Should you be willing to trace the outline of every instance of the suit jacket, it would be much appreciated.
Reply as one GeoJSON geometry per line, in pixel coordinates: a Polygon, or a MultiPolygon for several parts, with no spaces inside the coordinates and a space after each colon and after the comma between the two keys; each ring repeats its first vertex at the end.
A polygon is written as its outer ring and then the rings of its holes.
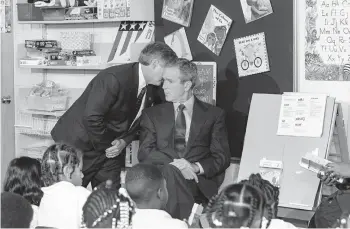
{"type": "MultiPolygon", "coordinates": [[[[195,98],[189,137],[186,147],[185,159],[191,163],[198,162],[201,164],[204,170],[204,174],[199,176],[199,186],[201,190],[206,189],[213,185],[213,180],[217,189],[222,182],[224,177],[224,173],[230,162],[230,152],[228,143],[224,112],[222,109],[203,102],[195,98]]],[[[140,131],[140,144],[138,158],[140,162],[156,164],[157,165],[164,165],[170,163],[175,159],[180,159],[177,153],[174,149],[174,129],[175,117],[173,103],[165,103],[144,110],[141,118],[140,131]]]]}
{"type": "MultiPolygon", "coordinates": [[[[57,142],[64,142],[74,146],[83,151],[96,151],[97,156],[106,151],[105,150],[111,146],[111,142],[117,138],[123,138],[127,144],[136,138],[136,134],[138,130],[137,124],[129,132],[129,127],[136,115],[137,111],[135,107],[137,99],[139,76],[139,64],[128,64],[111,67],[103,70],[95,77],[91,81],[87,86],[84,92],[64,114],[59,120],[51,132],[52,138],[57,142]]],[[[162,89],[157,87],[148,86],[145,103],[161,103],[163,95],[157,98],[158,92],[162,95],[162,89]]]]}

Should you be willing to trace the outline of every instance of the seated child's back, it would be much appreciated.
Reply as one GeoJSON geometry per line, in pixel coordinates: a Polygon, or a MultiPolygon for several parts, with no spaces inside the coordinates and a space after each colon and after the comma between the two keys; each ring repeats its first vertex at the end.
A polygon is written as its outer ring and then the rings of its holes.
{"type": "Polygon", "coordinates": [[[79,228],[82,221],[82,208],[86,200],[90,193],[88,190],[81,186],[83,176],[81,172],[82,164],[82,158],[80,153],[72,147],[62,144],[54,144],[46,150],[43,156],[42,168],[43,180],[45,187],[41,188],[44,194],[39,207],[38,216],[38,226],[42,226],[60,228],[79,228]]]}
{"type": "Polygon", "coordinates": [[[154,228],[162,229],[163,228],[178,228],[176,229],[184,228],[188,228],[187,222],[172,218],[170,214],[163,210],[164,209],[168,199],[168,194],[165,180],[160,170],[155,165],[143,164],[141,163],[134,166],[127,171],[125,179],[126,190],[131,198],[136,204],[136,212],[133,218],[133,229],[154,228]]]}

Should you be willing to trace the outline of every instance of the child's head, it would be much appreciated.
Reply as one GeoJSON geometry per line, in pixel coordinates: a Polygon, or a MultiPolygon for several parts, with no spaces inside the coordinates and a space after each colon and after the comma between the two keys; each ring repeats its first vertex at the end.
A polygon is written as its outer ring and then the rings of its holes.
{"type": "Polygon", "coordinates": [[[31,222],[33,218],[33,210],[29,202],[21,196],[17,194],[9,192],[1,192],[1,228],[29,228],[31,222]]]}
{"type": "Polygon", "coordinates": [[[264,195],[256,188],[252,186],[244,184],[234,184],[228,186],[219,194],[211,199],[205,211],[206,212],[206,216],[211,228],[238,228],[242,227],[255,228],[261,228],[262,224],[262,221],[265,209],[267,208],[264,195]]]}
{"type": "Polygon", "coordinates": [[[39,161],[35,159],[28,157],[19,157],[21,158],[16,158],[12,160],[9,164],[6,174],[4,185],[4,192],[10,192],[18,194],[22,196],[27,200],[28,200],[30,204],[39,206],[43,193],[41,190],[41,166],[39,161]]]}
{"type": "Polygon", "coordinates": [[[206,42],[207,42],[209,46],[213,46],[214,45],[216,41],[216,37],[215,33],[211,32],[209,33],[208,34],[206,38],[206,42]]]}
{"type": "Polygon", "coordinates": [[[114,188],[111,180],[107,180],[106,182],[102,184],[93,191],[88,198],[85,203],[83,207],[83,226],[90,228],[130,228],[132,220],[132,216],[134,212],[134,207],[132,201],[123,193],[114,188]]]}
{"type": "MultiPolygon", "coordinates": [[[[279,188],[273,185],[267,180],[263,179],[260,174],[251,174],[248,180],[244,180],[240,181],[240,184],[247,184],[258,188],[262,191],[265,196],[267,203],[267,204],[271,206],[272,212],[266,212],[269,214],[273,214],[269,217],[276,218],[277,216],[278,207],[279,201],[279,188]]],[[[265,216],[268,217],[270,216],[265,216]]]]}
{"type": "Polygon", "coordinates": [[[138,208],[149,209],[165,209],[168,199],[168,193],[165,180],[161,172],[155,165],[145,164],[139,163],[128,170],[126,174],[125,181],[125,186],[128,193],[131,198],[136,204],[138,208]]]}
{"type": "Polygon", "coordinates": [[[45,186],[49,186],[60,181],[67,181],[77,186],[81,186],[83,177],[82,170],[82,154],[78,150],[73,147],[69,146],[65,144],[53,144],[44,152],[42,162],[42,179],[45,186]]]}

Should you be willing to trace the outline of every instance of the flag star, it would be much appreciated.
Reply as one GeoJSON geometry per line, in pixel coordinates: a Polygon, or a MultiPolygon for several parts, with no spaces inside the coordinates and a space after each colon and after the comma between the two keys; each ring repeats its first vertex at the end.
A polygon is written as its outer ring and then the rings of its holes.
{"type": "Polygon", "coordinates": [[[129,25],[125,22],[124,21],[121,25],[120,31],[121,30],[126,30],[127,29],[127,25],[129,25]]]}
{"type": "Polygon", "coordinates": [[[131,24],[130,25],[130,30],[133,30],[131,29],[135,30],[137,28],[135,28],[137,24],[134,22],[131,24]]]}
{"type": "Polygon", "coordinates": [[[143,23],[139,23],[139,30],[143,30],[146,24],[147,23],[141,22],[143,23]]]}

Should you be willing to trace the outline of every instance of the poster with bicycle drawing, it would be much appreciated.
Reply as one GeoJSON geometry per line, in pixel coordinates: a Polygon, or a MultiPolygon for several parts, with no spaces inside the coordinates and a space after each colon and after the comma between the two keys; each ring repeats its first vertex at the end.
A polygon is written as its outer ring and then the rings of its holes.
{"type": "Polygon", "coordinates": [[[308,80],[335,81],[350,81],[350,29],[349,25],[350,21],[350,1],[332,0],[305,0],[305,34],[304,42],[305,52],[305,79],[308,80]]]}
{"type": "Polygon", "coordinates": [[[235,39],[234,40],[234,45],[236,56],[239,76],[246,76],[264,72],[270,71],[269,61],[268,56],[265,39],[265,33],[259,33],[252,35],[235,39]]]}

